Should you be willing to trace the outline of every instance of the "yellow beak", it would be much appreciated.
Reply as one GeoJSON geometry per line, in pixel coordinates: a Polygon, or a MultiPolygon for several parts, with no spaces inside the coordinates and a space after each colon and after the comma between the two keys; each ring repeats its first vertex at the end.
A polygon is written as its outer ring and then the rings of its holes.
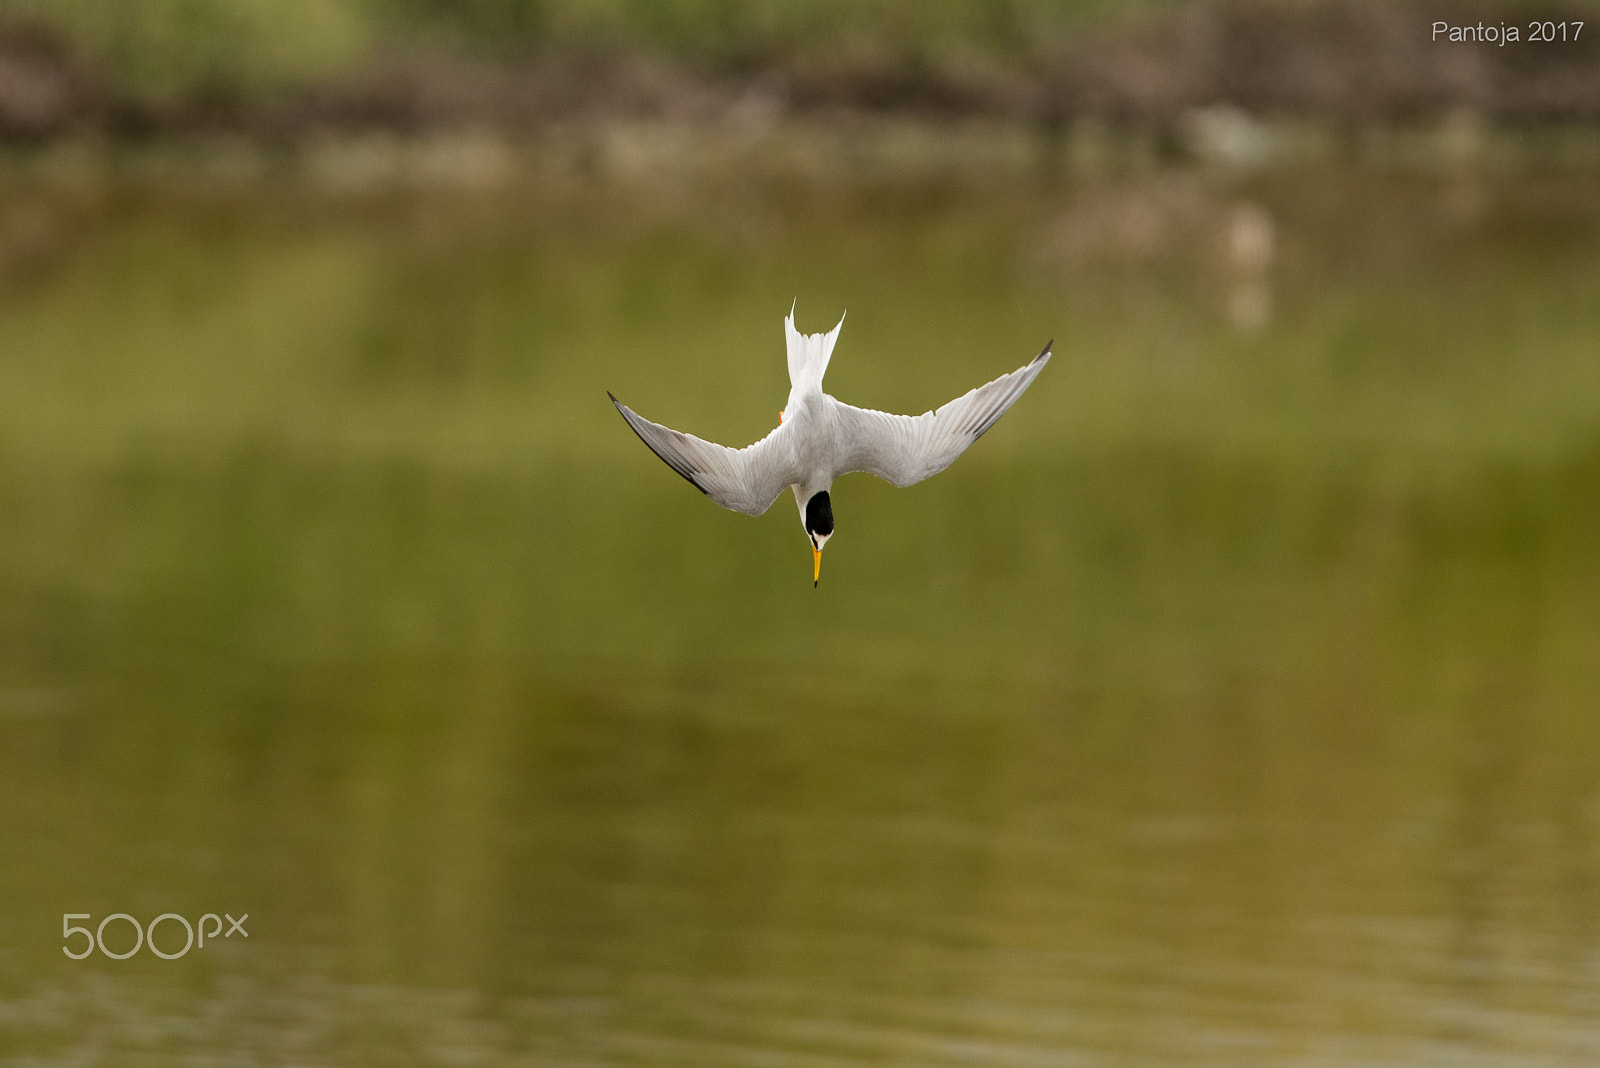
{"type": "Polygon", "coordinates": [[[813,551],[814,555],[814,589],[817,585],[820,577],[820,570],[821,550],[814,547],[813,551]]]}

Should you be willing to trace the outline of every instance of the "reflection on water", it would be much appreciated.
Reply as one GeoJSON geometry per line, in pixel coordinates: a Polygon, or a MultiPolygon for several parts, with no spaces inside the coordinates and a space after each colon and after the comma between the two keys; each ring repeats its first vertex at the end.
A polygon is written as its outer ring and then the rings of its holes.
{"type": "Polygon", "coordinates": [[[765,1064],[1386,1063],[1585,1064],[1600,1054],[1600,741],[1593,714],[1600,661],[1600,207],[1590,174],[1486,177],[1469,217],[1432,178],[1324,174],[1152,175],[1119,187],[806,191],[738,187],[670,204],[607,192],[300,203],[268,192],[245,201],[30,208],[65,235],[6,271],[0,309],[0,1055],[6,1063],[765,1064]],[[901,492],[862,477],[842,481],[823,587],[785,502],[755,522],[711,508],[641,448],[604,401],[607,387],[649,416],[731,442],[765,434],[785,396],[779,319],[796,296],[803,328],[850,313],[828,384],[855,402],[917,412],[1015,365],[1054,335],[1059,360],[990,436],[938,480],[901,492]],[[173,960],[62,957],[61,915],[249,913],[249,933],[173,960]],[[1239,285],[1271,292],[1271,314],[1236,329],[1239,285]]]}

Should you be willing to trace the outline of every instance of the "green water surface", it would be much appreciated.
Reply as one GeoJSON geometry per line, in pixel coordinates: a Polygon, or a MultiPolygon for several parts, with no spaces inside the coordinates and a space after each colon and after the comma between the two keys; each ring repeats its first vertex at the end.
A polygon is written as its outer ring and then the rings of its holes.
{"type": "MultiPolygon", "coordinates": [[[[0,197],[0,830],[0,1064],[567,1065],[1589,1064],[1600,1057],[1600,200],[1592,171],[1448,172],[1288,165],[1248,176],[1159,168],[1118,177],[802,187],[781,183],[345,196],[286,188],[215,197],[11,190],[0,197]],[[853,404],[918,413],[1024,362],[1052,337],[1057,357],[1011,412],[946,474],[904,491],[857,474],[834,486],[837,528],[813,591],[809,548],[787,494],[760,520],[720,511],[647,452],[607,403],[607,388],[648,417],[738,446],[771,430],[787,393],[781,319],[795,300],[802,330],[847,318],[826,385],[853,404]],[[63,956],[62,915],[230,913],[249,930],[173,959],[63,956]]],[[[103,933],[116,953],[134,939],[119,920],[103,933]]]]}

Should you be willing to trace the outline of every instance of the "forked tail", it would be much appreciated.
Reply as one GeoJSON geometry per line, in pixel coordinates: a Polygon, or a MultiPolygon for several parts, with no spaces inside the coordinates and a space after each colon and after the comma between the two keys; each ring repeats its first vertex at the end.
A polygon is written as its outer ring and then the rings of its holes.
{"type": "Polygon", "coordinates": [[[800,334],[794,324],[794,307],[785,319],[788,367],[793,391],[799,393],[821,390],[821,384],[843,322],[844,314],[833,329],[825,334],[800,334]]]}

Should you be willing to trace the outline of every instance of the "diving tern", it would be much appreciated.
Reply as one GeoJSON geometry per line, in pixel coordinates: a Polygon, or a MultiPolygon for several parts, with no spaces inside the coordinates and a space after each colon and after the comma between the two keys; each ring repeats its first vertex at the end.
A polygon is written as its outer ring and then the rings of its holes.
{"type": "Polygon", "coordinates": [[[835,530],[829,491],[836,478],[847,473],[868,472],[898,487],[906,487],[944,470],[1007,411],[1049,361],[1053,340],[1027,364],[918,417],[893,414],[847,405],[822,391],[822,381],[844,320],[826,334],[799,334],[792,309],[784,321],[791,389],[777,428],[753,445],[735,450],[644,419],[607,392],[616,408],[645,444],[671,468],[722,507],[750,515],[763,515],[786,486],[792,489],[814,557],[814,587],[820,579],[821,552],[835,530]]]}

